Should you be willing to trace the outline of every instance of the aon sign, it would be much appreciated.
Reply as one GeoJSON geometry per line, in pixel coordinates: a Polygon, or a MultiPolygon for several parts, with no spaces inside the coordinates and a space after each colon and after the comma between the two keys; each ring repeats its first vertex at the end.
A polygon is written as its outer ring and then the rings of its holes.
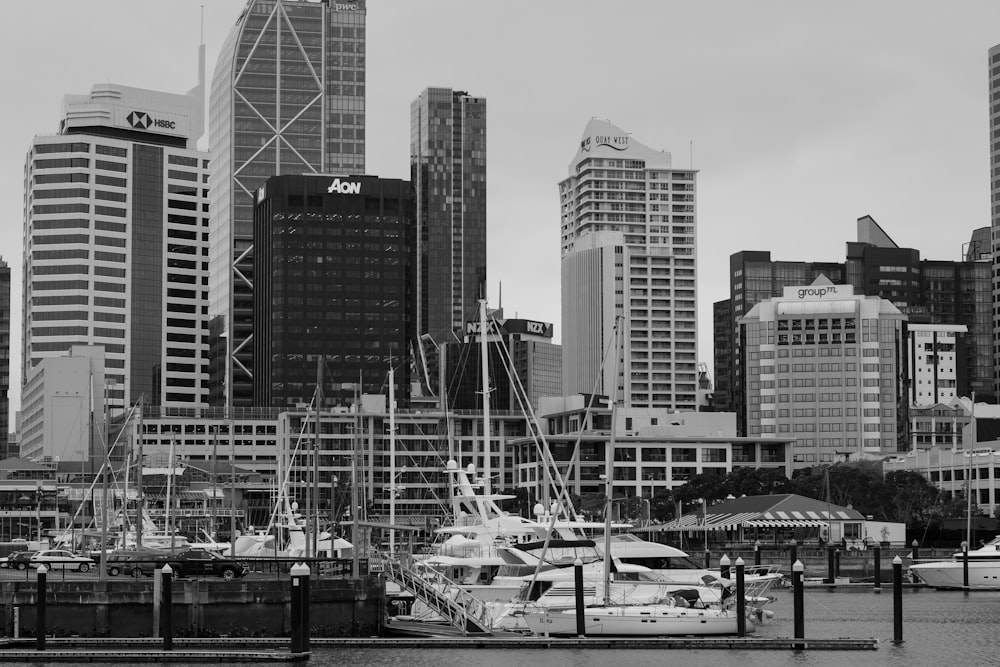
{"type": "Polygon", "coordinates": [[[342,181],[336,177],[328,188],[328,193],[351,194],[360,194],[361,187],[361,183],[357,182],[342,181]]]}

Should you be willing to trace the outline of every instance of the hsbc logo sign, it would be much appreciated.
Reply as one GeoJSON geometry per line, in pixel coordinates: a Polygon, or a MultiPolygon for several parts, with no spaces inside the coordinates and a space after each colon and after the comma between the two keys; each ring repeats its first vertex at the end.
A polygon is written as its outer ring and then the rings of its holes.
{"type": "Polygon", "coordinates": [[[131,127],[135,129],[147,130],[151,128],[158,129],[168,129],[173,130],[177,128],[176,122],[168,119],[156,118],[145,112],[133,111],[126,116],[126,120],[131,127]]]}
{"type": "Polygon", "coordinates": [[[341,181],[341,178],[335,178],[328,188],[328,193],[333,194],[360,194],[361,186],[360,182],[341,181]]]}

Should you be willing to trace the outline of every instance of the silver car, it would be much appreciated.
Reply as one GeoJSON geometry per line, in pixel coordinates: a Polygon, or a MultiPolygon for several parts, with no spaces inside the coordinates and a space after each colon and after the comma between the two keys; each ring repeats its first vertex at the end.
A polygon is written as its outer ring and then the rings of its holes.
{"type": "Polygon", "coordinates": [[[95,565],[95,561],[88,557],[77,555],[65,550],[50,549],[48,550],[42,550],[33,555],[29,561],[30,566],[35,568],[43,564],[49,569],[75,570],[81,572],[87,572],[95,565]]]}

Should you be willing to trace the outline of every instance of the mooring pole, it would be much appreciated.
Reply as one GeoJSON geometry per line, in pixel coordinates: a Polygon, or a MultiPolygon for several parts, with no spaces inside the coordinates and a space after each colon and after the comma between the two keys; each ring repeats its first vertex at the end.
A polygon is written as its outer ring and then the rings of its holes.
{"type": "Polygon", "coordinates": [[[720,559],[719,566],[720,564],[720,577],[724,579],[729,579],[730,577],[731,560],[729,558],[727,554],[723,554],[720,559]]]}
{"type": "Polygon", "coordinates": [[[172,650],[172,634],[173,630],[172,623],[172,569],[168,563],[162,569],[162,585],[160,619],[160,632],[163,642],[163,650],[168,651],[172,650]]]}
{"type": "Polygon", "coordinates": [[[577,635],[580,637],[586,637],[585,624],[584,589],[583,561],[578,557],[574,563],[575,600],[576,606],[576,621],[577,635]]]}
{"type": "Polygon", "coordinates": [[[903,613],[902,596],[902,559],[897,555],[893,560],[893,573],[894,591],[893,610],[894,630],[893,643],[901,643],[903,640],[903,632],[902,617],[903,613]]]}
{"type": "Polygon", "coordinates": [[[41,651],[45,651],[46,633],[46,628],[47,624],[46,617],[47,569],[44,564],[40,564],[37,569],[36,618],[36,650],[41,651]]]}
{"type": "Polygon", "coordinates": [[[746,634],[746,605],[745,582],[745,566],[742,558],[738,557],[735,562],[736,592],[736,600],[737,622],[738,637],[744,637],[746,634]]]}
{"type": "Polygon", "coordinates": [[[790,564],[793,570],[794,570],[795,563],[799,562],[797,555],[797,543],[795,539],[792,539],[789,544],[789,548],[790,564]]]}
{"type": "Polygon", "coordinates": [[[836,557],[836,547],[829,545],[827,547],[828,572],[828,576],[825,583],[834,584],[836,575],[836,567],[835,563],[836,557]]]}
{"type": "Polygon", "coordinates": [[[754,547],[754,564],[757,566],[761,565],[761,543],[759,539],[755,540],[754,547]]]}
{"type": "Polygon", "coordinates": [[[874,593],[881,593],[881,547],[877,545],[874,548],[874,593]]]}
{"type": "Polygon", "coordinates": [[[794,628],[794,639],[804,639],[804,605],[803,580],[804,566],[802,562],[797,560],[792,566],[793,578],[793,606],[794,628]]]}
{"type": "Polygon", "coordinates": [[[962,551],[963,575],[963,589],[967,592],[969,589],[969,580],[968,557],[968,551],[969,545],[967,541],[962,541],[961,545],[962,551]]]}

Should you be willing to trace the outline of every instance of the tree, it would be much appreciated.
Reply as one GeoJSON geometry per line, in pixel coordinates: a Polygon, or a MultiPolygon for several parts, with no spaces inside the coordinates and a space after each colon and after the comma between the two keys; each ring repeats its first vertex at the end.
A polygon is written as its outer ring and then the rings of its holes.
{"type": "Polygon", "coordinates": [[[903,522],[912,527],[923,526],[931,519],[933,509],[938,502],[940,491],[919,474],[911,471],[894,471],[885,476],[884,485],[888,502],[885,506],[885,518],[891,521],[903,522]]]}
{"type": "Polygon", "coordinates": [[[777,468],[737,468],[725,476],[722,487],[728,494],[735,497],[779,494],[787,493],[791,481],[785,476],[783,471],[777,468]]]}

